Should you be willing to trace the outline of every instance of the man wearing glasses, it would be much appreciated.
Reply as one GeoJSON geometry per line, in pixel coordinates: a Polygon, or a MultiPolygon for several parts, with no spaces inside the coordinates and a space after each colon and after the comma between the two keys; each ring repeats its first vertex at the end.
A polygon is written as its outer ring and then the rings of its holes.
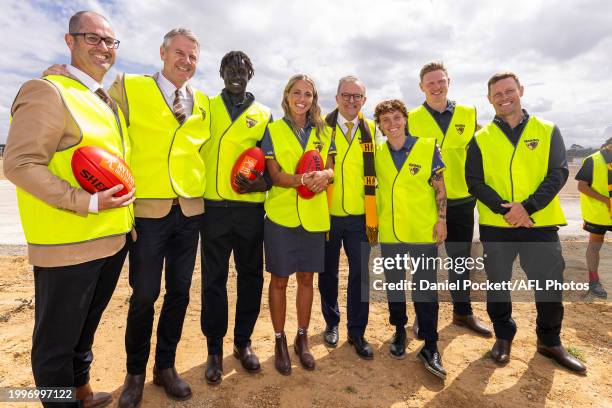
{"type": "MultiPolygon", "coordinates": [[[[199,238],[199,228],[204,208],[205,171],[200,149],[209,138],[210,118],[208,96],[186,84],[194,74],[199,54],[199,41],[189,29],[177,28],[167,33],[160,48],[160,56],[164,63],[162,71],[151,76],[126,74],[117,77],[108,93],[125,114],[132,151],[130,164],[137,187],[136,200],[134,205],[135,223],[138,238],[130,250],[129,282],[133,290],[128,313],[125,341],[127,360],[127,373],[118,406],[123,407],[135,407],[141,402],[146,375],[154,317],[154,305],[160,293],[162,271],[165,265],[166,292],[158,323],[153,382],[164,387],[167,396],[178,401],[191,398],[191,387],[179,375],[174,367],[176,348],[181,336],[184,318],[189,300],[189,292],[199,238]]],[[[88,33],[78,33],[87,41],[101,41],[88,33]]],[[[65,68],[55,65],[45,72],[65,72],[65,68]]]]}
{"type": "Polygon", "coordinates": [[[339,339],[338,327],[340,319],[338,300],[339,268],[340,249],[343,245],[349,264],[349,270],[347,290],[347,320],[348,342],[353,345],[358,356],[365,359],[373,359],[373,350],[365,339],[364,335],[368,320],[369,307],[368,298],[368,272],[367,265],[369,254],[368,239],[372,243],[376,242],[377,228],[374,177],[374,165],[373,140],[375,133],[375,126],[372,120],[364,119],[361,109],[366,100],[366,87],[357,77],[347,76],[340,79],[336,96],[337,108],[326,117],[327,124],[334,129],[333,136],[338,150],[334,166],[335,180],[328,188],[328,200],[330,208],[331,223],[325,250],[325,272],[319,275],[319,284],[322,312],[326,322],[324,341],[329,347],[335,347],[339,339]]]}
{"type": "Polygon", "coordinates": [[[135,191],[121,197],[112,197],[124,187],[118,186],[92,195],[79,187],[71,168],[72,153],[78,148],[87,145],[99,146],[129,161],[129,146],[124,117],[101,87],[104,76],[114,63],[119,44],[109,23],[104,17],[93,12],[80,12],[71,17],[65,40],[71,52],[71,64],[66,68],[70,76],[54,75],[26,82],[19,91],[11,110],[12,118],[4,158],[4,173],[16,185],[21,219],[28,245],[29,262],[34,265],[35,295],[35,318],[31,356],[34,379],[37,387],[76,387],[75,397],[80,402],[53,403],[43,402],[43,406],[68,406],[101,407],[111,403],[112,397],[107,393],[94,393],[89,383],[89,370],[93,359],[92,344],[98,324],[115,288],[127,253],[133,222],[131,205],[135,191]]]}

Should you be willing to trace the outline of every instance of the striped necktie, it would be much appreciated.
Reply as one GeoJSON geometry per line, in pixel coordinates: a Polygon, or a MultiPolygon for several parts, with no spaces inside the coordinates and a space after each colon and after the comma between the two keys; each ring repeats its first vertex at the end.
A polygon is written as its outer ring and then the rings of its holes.
{"type": "Polygon", "coordinates": [[[95,92],[96,95],[105,103],[110,107],[112,111],[116,113],[114,100],[112,100],[106,91],[102,88],[98,88],[95,92]]]}
{"type": "Polygon", "coordinates": [[[180,94],[178,88],[175,92],[175,98],[173,104],[173,111],[175,116],[177,120],[180,124],[183,124],[187,116],[185,112],[184,108],[180,100],[180,94]]]}

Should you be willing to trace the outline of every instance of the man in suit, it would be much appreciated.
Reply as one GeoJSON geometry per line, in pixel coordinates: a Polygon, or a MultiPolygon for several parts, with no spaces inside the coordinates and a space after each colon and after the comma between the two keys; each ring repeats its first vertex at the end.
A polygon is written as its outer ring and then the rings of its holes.
{"type": "Polygon", "coordinates": [[[205,169],[203,159],[199,152],[209,137],[210,116],[208,96],[187,84],[195,73],[200,49],[198,38],[187,28],[175,28],[165,35],[160,50],[163,69],[151,76],[125,74],[117,78],[108,92],[125,113],[133,152],[132,159],[135,182],[138,186],[134,207],[138,240],[130,251],[130,284],[133,290],[128,313],[125,341],[127,357],[127,373],[119,402],[120,407],[136,407],[142,398],[154,319],[154,305],[160,293],[162,273],[165,264],[165,294],[157,327],[157,341],[153,371],[153,380],[156,385],[163,386],[167,396],[178,401],[191,398],[191,386],[176,372],[175,363],[176,349],[181,336],[184,319],[189,301],[189,293],[199,238],[199,227],[204,209],[205,169]]]}
{"type": "Polygon", "coordinates": [[[72,77],[54,75],[29,81],[22,86],[11,108],[12,118],[4,158],[5,176],[17,186],[19,210],[28,246],[29,262],[34,265],[35,291],[35,320],[32,344],[32,369],[37,387],[76,387],[75,397],[78,401],[44,406],[71,406],[100,407],[110,404],[112,397],[107,393],[93,393],[89,381],[89,370],[93,357],[92,346],[96,329],[115,288],[127,251],[133,224],[131,205],[134,191],[121,197],[112,197],[124,187],[118,186],[92,195],[79,187],[70,167],[72,154],[80,146],[91,145],[99,146],[129,161],[129,145],[123,116],[101,87],[104,76],[114,63],[119,43],[108,21],[95,12],[80,12],[71,17],[65,40],[71,52],[71,64],[66,68],[72,77]]]}
{"type": "Polygon", "coordinates": [[[319,277],[319,288],[322,312],[326,322],[324,341],[329,347],[336,347],[339,338],[338,327],[340,319],[340,311],[338,303],[339,268],[340,250],[343,246],[348,259],[349,267],[347,290],[347,322],[348,342],[353,345],[358,356],[365,359],[373,359],[373,350],[364,336],[368,320],[369,307],[368,298],[368,275],[367,262],[370,248],[366,231],[371,230],[369,236],[372,240],[377,228],[374,181],[374,162],[373,141],[375,133],[375,125],[373,121],[364,118],[361,109],[366,101],[366,88],[362,81],[353,76],[345,76],[339,80],[336,97],[337,109],[326,116],[326,122],[333,130],[334,138],[338,153],[335,157],[335,176],[333,184],[327,187],[330,210],[330,229],[325,249],[325,270],[319,277]]]}

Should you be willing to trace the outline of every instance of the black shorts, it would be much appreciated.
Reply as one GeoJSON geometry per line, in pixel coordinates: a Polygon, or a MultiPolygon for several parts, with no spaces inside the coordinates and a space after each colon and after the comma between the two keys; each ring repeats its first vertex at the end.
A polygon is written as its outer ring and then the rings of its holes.
{"type": "Polygon", "coordinates": [[[612,231],[612,226],[600,225],[588,222],[589,221],[584,221],[583,228],[587,232],[599,235],[604,235],[608,231],[612,231]]]}

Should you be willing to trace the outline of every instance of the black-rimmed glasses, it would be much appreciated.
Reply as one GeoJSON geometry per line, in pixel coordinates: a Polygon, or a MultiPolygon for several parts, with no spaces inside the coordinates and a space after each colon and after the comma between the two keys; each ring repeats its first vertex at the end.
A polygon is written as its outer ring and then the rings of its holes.
{"type": "Polygon", "coordinates": [[[111,37],[103,37],[98,35],[94,33],[68,33],[73,36],[77,36],[82,35],[84,38],[86,43],[90,45],[96,45],[100,44],[103,40],[105,44],[108,49],[116,49],[119,47],[120,41],[115,39],[111,37]]]}
{"type": "Polygon", "coordinates": [[[348,102],[352,99],[351,98],[356,102],[360,102],[362,100],[363,96],[362,94],[355,94],[345,93],[341,93],[341,96],[343,100],[348,102]]]}

